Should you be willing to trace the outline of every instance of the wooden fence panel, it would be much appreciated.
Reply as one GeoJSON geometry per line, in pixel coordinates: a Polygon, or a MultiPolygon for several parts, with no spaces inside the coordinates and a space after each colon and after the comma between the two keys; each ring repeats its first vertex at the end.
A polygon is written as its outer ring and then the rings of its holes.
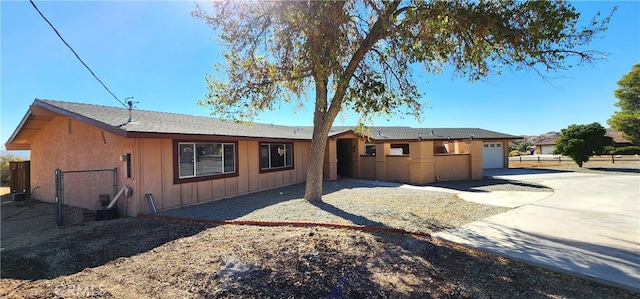
{"type": "Polygon", "coordinates": [[[9,177],[10,185],[10,189],[11,193],[25,193],[27,198],[30,198],[30,161],[21,161],[19,162],[10,162],[10,173],[9,177]]]}

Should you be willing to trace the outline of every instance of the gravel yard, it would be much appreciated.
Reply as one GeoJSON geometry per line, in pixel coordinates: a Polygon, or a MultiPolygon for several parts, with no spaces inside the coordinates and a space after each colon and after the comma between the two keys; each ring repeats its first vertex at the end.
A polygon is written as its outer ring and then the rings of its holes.
{"type": "MultiPolygon", "coordinates": [[[[304,191],[304,184],[300,184],[182,208],[159,213],[163,215],[196,219],[235,220],[303,222],[315,222],[372,226],[401,229],[420,232],[432,232],[462,225],[506,211],[506,208],[464,201],[452,193],[420,190],[405,188],[379,186],[346,180],[324,183],[323,203],[311,203],[303,199],[304,191]]],[[[514,190],[547,189],[539,186],[518,185],[504,181],[501,188],[514,190]]],[[[479,181],[475,183],[464,182],[451,185],[466,187],[486,185],[490,182],[479,181]]]]}
{"type": "MultiPolygon", "coordinates": [[[[21,241],[3,239],[1,261],[0,298],[357,298],[637,298],[637,294],[527,265],[447,242],[416,235],[318,227],[271,227],[224,225],[136,218],[127,218],[108,221],[90,222],[79,225],[35,231],[26,236],[17,236],[21,241]]],[[[165,212],[175,216],[227,220],[310,221],[379,226],[430,232],[464,224],[508,209],[467,202],[456,197],[454,193],[368,185],[354,182],[325,182],[324,203],[312,204],[302,200],[304,185],[297,185],[165,212]]],[[[505,191],[548,191],[544,187],[504,181],[449,182],[446,187],[468,191],[494,189],[505,191]]],[[[2,213],[17,213],[16,209],[32,209],[27,206],[9,206],[2,208],[2,213]]]]}

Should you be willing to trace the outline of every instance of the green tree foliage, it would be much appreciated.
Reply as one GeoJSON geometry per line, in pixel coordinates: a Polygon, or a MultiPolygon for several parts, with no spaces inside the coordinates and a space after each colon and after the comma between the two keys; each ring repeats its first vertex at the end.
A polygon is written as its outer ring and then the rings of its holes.
{"type": "Polygon", "coordinates": [[[621,109],[620,111],[616,111],[607,122],[611,126],[618,131],[622,132],[624,137],[635,144],[640,144],[640,64],[635,64],[630,72],[624,75],[618,82],[619,88],[614,93],[618,101],[615,105],[621,109]]]}
{"type": "Polygon", "coordinates": [[[522,153],[524,153],[528,152],[533,149],[533,147],[529,142],[525,141],[521,141],[515,144],[515,149],[522,153]]]}
{"type": "Polygon", "coordinates": [[[4,153],[0,154],[0,181],[3,186],[9,183],[10,169],[10,162],[18,161],[22,161],[23,160],[19,157],[9,153],[4,153]]]}
{"type": "Polygon", "coordinates": [[[605,136],[606,130],[603,126],[596,122],[586,125],[577,125],[573,124],[564,129],[561,130],[561,136],[557,139],[554,154],[559,154],[571,157],[573,161],[577,163],[579,167],[582,167],[584,162],[588,162],[593,155],[600,155],[606,153],[608,146],[613,146],[613,141],[611,137],[605,136]]]}
{"type": "Polygon", "coordinates": [[[202,19],[218,33],[225,63],[215,65],[216,72],[206,77],[209,92],[200,103],[211,108],[214,115],[238,121],[251,121],[258,112],[267,109],[278,109],[282,103],[295,103],[301,107],[310,99],[314,105],[313,132],[305,198],[311,201],[321,201],[323,159],[329,131],[340,110],[347,108],[361,115],[361,124],[370,122],[373,116],[401,112],[420,118],[423,103],[412,73],[413,66],[420,63],[428,73],[438,73],[446,65],[452,65],[456,75],[475,81],[505,69],[557,70],[603,58],[601,53],[584,49],[592,39],[605,31],[610,17],[601,18],[597,15],[583,27],[578,25],[579,14],[570,3],[563,1],[470,1],[464,0],[442,1],[371,1],[214,1],[210,12],[197,6],[193,15],[202,19]],[[316,93],[309,99],[305,96],[310,88],[316,93]]]}
{"type": "Polygon", "coordinates": [[[620,147],[614,148],[613,152],[614,154],[625,155],[636,155],[636,154],[640,155],[640,146],[627,146],[623,147],[620,147]]]}

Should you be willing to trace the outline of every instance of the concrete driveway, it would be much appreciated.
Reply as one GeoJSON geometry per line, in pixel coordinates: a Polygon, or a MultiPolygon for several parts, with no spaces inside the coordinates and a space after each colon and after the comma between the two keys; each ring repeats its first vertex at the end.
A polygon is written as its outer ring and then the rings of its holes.
{"type": "Polygon", "coordinates": [[[497,215],[457,228],[435,234],[436,237],[512,258],[553,270],[577,275],[640,292],[640,176],[634,175],[594,174],[537,170],[501,169],[485,171],[485,175],[497,178],[540,184],[554,189],[554,193],[547,197],[526,204],[502,214],[497,215]]]}

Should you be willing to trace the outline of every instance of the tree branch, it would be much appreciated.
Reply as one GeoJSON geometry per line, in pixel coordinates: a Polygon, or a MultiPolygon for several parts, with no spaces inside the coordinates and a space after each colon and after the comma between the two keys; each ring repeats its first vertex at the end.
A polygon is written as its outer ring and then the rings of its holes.
{"type": "Polygon", "coordinates": [[[378,18],[371,28],[366,38],[361,42],[359,47],[352,56],[340,79],[338,80],[338,84],[332,100],[328,110],[328,113],[334,117],[341,109],[343,99],[350,79],[353,75],[358,65],[363,59],[368,51],[374,46],[376,42],[384,38],[390,32],[385,28],[388,27],[390,18],[393,14],[400,3],[400,1],[393,1],[387,8],[384,14],[378,16],[378,18]]]}

